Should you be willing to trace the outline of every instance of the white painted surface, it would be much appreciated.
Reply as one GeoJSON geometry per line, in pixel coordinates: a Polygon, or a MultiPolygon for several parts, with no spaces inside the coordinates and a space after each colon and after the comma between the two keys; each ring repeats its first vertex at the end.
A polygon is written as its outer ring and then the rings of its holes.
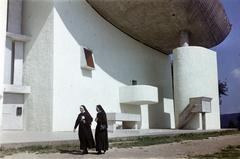
{"type": "Polygon", "coordinates": [[[16,112],[18,107],[22,109],[22,114],[23,112],[23,104],[3,104],[3,130],[22,130],[23,128],[23,114],[18,116],[17,116],[16,112]]]}
{"type": "Polygon", "coordinates": [[[15,43],[14,47],[15,47],[14,65],[14,79],[13,84],[16,85],[22,85],[23,75],[23,48],[24,50],[23,46],[23,42],[16,41],[13,43],[15,43]]]}
{"type": "Polygon", "coordinates": [[[3,92],[4,74],[4,58],[5,52],[6,36],[6,32],[7,14],[7,0],[0,0],[0,38],[1,36],[0,41],[0,132],[2,128],[2,116],[3,98],[3,92]]]}
{"type": "MultiPolygon", "coordinates": [[[[136,41],[120,31],[106,21],[100,16],[84,1],[78,1],[72,0],[68,1],[23,1],[23,34],[31,36],[31,40],[25,45],[24,62],[24,77],[23,84],[31,86],[31,94],[25,96],[25,103],[24,107],[25,113],[24,121],[26,130],[43,131],[72,131],[79,109],[79,105],[84,104],[95,119],[96,113],[95,105],[100,104],[104,107],[106,112],[122,112],[122,107],[119,100],[119,87],[129,85],[132,79],[137,80],[139,84],[151,85],[158,88],[158,99],[162,99],[163,97],[172,98],[171,71],[169,57],[136,41]],[[95,70],[90,71],[81,68],[81,54],[80,49],[84,45],[92,50],[95,60],[95,70]]],[[[149,121],[149,127],[160,128],[165,121],[160,119],[163,114],[163,103],[160,102],[148,109],[149,121]]],[[[135,114],[140,114],[140,107],[136,108],[126,105],[125,110],[131,110],[135,114]]],[[[91,128],[95,127],[96,123],[94,121],[91,128]]]]}
{"type": "Polygon", "coordinates": [[[23,94],[5,93],[4,92],[3,109],[3,129],[6,130],[22,130],[23,128],[23,114],[24,114],[23,110],[24,98],[23,94]],[[17,117],[16,110],[17,112],[17,107],[21,107],[22,109],[22,114],[18,116],[17,117]]]}
{"type": "Polygon", "coordinates": [[[170,126],[168,128],[174,129],[175,127],[176,129],[175,124],[175,120],[174,107],[174,103],[173,99],[164,98],[163,100],[164,110],[166,121],[169,121],[169,123],[166,123],[166,126],[170,126]]]}
{"type": "MultiPolygon", "coordinates": [[[[95,105],[101,104],[106,112],[121,112],[122,107],[119,102],[119,87],[129,85],[132,79],[137,80],[139,84],[151,85],[159,88],[159,99],[165,97],[172,98],[171,85],[171,75],[169,57],[136,41],[120,31],[106,21],[100,16],[84,1],[79,1],[71,0],[69,1],[55,1],[54,20],[54,52],[53,87],[53,131],[59,131],[72,130],[74,123],[79,112],[79,105],[84,103],[94,118],[96,115],[95,105]],[[95,70],[89,71],[80,68],[80,53],[79,49],[82,45],[92,49],[95,59],[95,70]]],[[[155,117],[149,121],[150,127],[159,128],[164,121],[160,121],[159,118],[162,114],[161,110],[163,106],[161,102],[153,106],[149,112],[149,116],[155,117]]],[[[125,106],[126,110],[133,106],[125,106]]],[[[96,125],[93,121],[92,128],[96,125]]],[[[135,112],[136,114],[141,113],[135,112]]]]}
{"type": "Polygon", "coordinates": [[[149,129],[149,116],[148,105],[143,105],[139,106],[141,107],[141,129],[149,129]]]}
{"type": "Polygon", "coordinates": [[[139,105],[152,104],[158,103],[158,88],[156,87],[151,86],[147,85],[134,85],[132,86],[123,86],[119,88],[119,95],[120,103],[129,104],[139,105]]]}
{"type": "Polygon", "coordinates": [[[11,74],[12,62],[11,64],[12,60],[12,40],[10,38],[6,38],[6,45],[5,52],[4,67],[4,84],[11,84],[11,77],[12,75],[11,76],[12,72],[11,74]]]}
{"type": "Polygon", "coordinates": [[[107,113],[108,126],[108,130],[111,131],[115,131],[117,129],[118,123],[118,122],[122,122],[120,124],[123,129],[124,127],[124,126],[128,128],[132,128],[136,129],[141,126],[139,125],[140,121],[142,124],[142,118],[140,114],[121,113],[107,113]]]}
{"type": "MultiPolygon", "coordinates": [[[[24,113],[24,129],[31,131],[52,131],[52,120],[53,80],[53,58],[52,60],[53,52],[53,11],[52,13],[53,5],[53,1],[23,1],[23,20],[22,25],[23,35],[31,35],[31,40],[25,44],[24,60],[23,85],[31,86],[31,94],[25,96],[24,113]]],[[[63,37],[59,39],[64,40],[63,37]]],[[[67,44],[65,40],[65,45],[67,44]]]]}
{"type": "Polygon", "coordinates": [[[141,121],[141,119],[140,115],[127,113],[107,113],[107,120],[120,121],[141,121]]]}
{"type": "Polygon", "coordinates": [[[192,112],[205,113],[211,113],[211,100],[212,100],[211,98],[203,97],[197,97],[193,98],[190,98],[190,104],[193,105],[194,105],[192,112]]]}
{"type": "MultiPolygon", "coordinates": [[[[211,107],[212,105],[212,112],[206,114],[206,129],[219,129],[220,127],[219,101],[218,92],[217,64],[216,52],[210,50],[205,48],[193,46],[183,47],[176,48],[173,52],[174,81],[174,93],[176,122],[178,125],[178,119],[179,115],[189,103],[189,98],[194,97],[199,97],[203,96],[212,98],[211,107]]],[[[187,128],[194,129],[201,129],[201,119],[200,115],[196,115],[196,117],[188,124],[187,128]]]]}

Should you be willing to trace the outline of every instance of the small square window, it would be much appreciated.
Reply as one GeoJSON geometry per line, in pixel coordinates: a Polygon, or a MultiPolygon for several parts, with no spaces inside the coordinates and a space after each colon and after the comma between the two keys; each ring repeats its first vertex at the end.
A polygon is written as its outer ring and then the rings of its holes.
{"type": "Polygon", "coordinates": [[[17,107],[16,112],[16,116],[21,116],[22,114],[22,107],[17,107]]]}

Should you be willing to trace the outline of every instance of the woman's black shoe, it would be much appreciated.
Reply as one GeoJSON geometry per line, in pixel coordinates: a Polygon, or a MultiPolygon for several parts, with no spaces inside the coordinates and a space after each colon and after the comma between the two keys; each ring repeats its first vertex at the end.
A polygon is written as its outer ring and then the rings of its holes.
{"type": "Polygon", "coordinates": [[[89,151],[85,150],[81,153],[84,154],[88,154],[88,152],[89,151]]]}
{"type": "Polygon", "coordinates": [[[97,154],[102,154],[102,152],[100,151],[98,151],[97,154]]]}

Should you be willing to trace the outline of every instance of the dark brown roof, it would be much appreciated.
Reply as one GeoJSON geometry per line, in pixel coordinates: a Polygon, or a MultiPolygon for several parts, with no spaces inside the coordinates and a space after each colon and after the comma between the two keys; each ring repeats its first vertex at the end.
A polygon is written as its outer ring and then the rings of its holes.
{"type": "Polygon", "coordinates": [[[221,3],[217,0],[87,0],[90,5],[104,18],[122,31],[139,41],[153,48],[168,54],[175,48],[179,46],[179,36],[181,31],[188,31],[190,34],[189,40],[191,45],[201,46],[209,48],[217,45],[223,41],[229,33],[231,29],[231,26],[221,3]]]}

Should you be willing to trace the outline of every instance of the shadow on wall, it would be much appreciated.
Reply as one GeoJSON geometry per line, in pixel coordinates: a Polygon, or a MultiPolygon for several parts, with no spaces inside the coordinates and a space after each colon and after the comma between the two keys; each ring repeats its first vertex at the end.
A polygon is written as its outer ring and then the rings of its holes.
{"type": "Polygon", "coordinates": [[[53,3],[52,3],[49,1],[23,1],[23,15],[22,30],[23,34],[27,35],[31,37],[31,39],[30,41],[26,43],[24,53],[24,58],[27,58],[29,51],[31,50],[35,43],[37,39],[53,10],[53,3]],[[33,15],[26,14],[28,15],[25,15],[25,11],[33,13],[31,14],[33,15]],[[35,15],[33,14],[38,14],[41,13],[41,15],[35,15]],[[37,16],[39,16],[39,18],[34,18],[37,16]],[[44,8],[44,11],[42,11],[42,8],[44,8]]]}
{"type": "Polygon", "coordinates": [[[164,110],[163,101],[161,100],[160,99],[158,104],[154,104],[149,106],[149,127],[152,128],[171,128],[170,114],[169,113],[165,113],[164,110]],[[158,117],[157,120],[153,120],[157,117],[158,117]],[[160,114],[162,115],[159,115],[160,114]]]}
{"type": "MultiPolygon", "coordinates": [[[[135,114],[141,115],[141,109],[140,105],[136,105],[126,104],[120,104],[120,108],[122,113],[126,113],[135,114]]],[[[141,126],[141,122],[137,122],[137,127],[140,128],[141,126]]],[[[132,124],[135,124],[135,122],[132,122],[132,124]]],[[[132,127],[134,126],[130,126],[128,127],[132,127]]]]}
{"type": "Polygon", "coordinates": [[[198,130],[196,129],[201,129],[202,126],[199,124],[203,123],[199,120],[201,120],[200,114],[201,115],[200,113],[196,113],[196,115],[190,120],[194,123],[196,124],[194,126],[190,125],[192,126],[187,125],[182,129],[190,129],[190,130],[194,129],[198,130]]]}

